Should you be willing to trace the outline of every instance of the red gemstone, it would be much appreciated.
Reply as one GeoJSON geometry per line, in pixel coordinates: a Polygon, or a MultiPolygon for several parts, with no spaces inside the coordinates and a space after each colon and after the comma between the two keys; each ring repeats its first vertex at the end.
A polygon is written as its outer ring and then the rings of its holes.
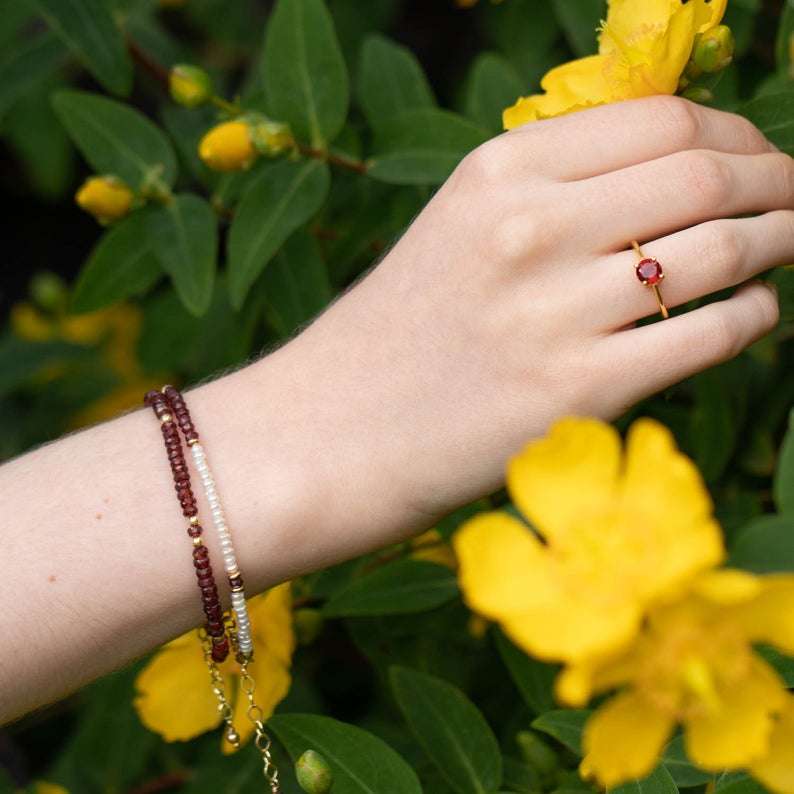
{"type": "Polygon", "coordinates": [[[643,258],[636,266],[636,273],[639,280],[645,285],[654,285],[659,283],[664,276],[661,264],[656,259],[650,258],[643,258]]]}

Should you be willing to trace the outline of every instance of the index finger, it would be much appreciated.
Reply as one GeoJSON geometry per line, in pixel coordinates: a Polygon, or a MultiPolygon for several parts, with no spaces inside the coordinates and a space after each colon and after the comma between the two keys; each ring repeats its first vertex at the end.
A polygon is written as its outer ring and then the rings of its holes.
{"type": "Polygon", "coordinates": [[[776,149],[751,122],[735,114],[706,107],[676,96],[656,96],[605,105],[555,118],[533,122],[506,133],[505,140],[513,142],[518,155],[531,162],[534,170],[558,181],[571,181],[589,178],[689,149],[709,149],[720,152],[739,154],[759,154],[776,149]]]}

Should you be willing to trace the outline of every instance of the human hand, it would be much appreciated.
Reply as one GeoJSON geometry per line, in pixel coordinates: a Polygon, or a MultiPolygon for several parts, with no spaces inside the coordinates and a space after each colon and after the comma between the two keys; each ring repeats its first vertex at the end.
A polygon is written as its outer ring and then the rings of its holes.
{"type": "Polygon", "coordinates": [[[312,463],[311,483],[323,493],[324,518],[338,510],[337,520],[362,524],[358,551],[392,540],[501,485],[506,459],[560,415],[579,414],[611,419],[642,398],[735,355],[774,327],[778,317],[776,295],[760,282],[744,286],[732,297],[649,326],[635,327],[636,321],[659,312],[653,292],[636,279],[630,241],[637,238],[665,266],[664,299],[671,308],[746,280],[794,257],[794,162],[776,149],[745,119],[672,97],[657,97],[602,107],[526,126],[487,142],[466,158],[382,263],[279,354],[292,372],[288,413],[297,411],[312,449],[293,449],[297,456],[312,463]]]}

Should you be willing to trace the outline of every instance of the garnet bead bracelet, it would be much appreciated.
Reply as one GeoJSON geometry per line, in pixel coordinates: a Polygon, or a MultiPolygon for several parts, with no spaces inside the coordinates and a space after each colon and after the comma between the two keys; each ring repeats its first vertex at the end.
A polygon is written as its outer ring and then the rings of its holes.
{"type": "Polygon", "coordinates": [[[165,395],[157,391],[149,391],[144,398],[145,404],[151,407],[159,420],[167,455],[172,472],[176,492],[183,514],[188,520],[188,534],[193,543],[193,562],[201,595],[203,608],[206,619],[206,632],[212,639],[212,659],[221,663],[229,655],[230,646],[223,619],[223,612],[209,557],[209,551],[202,541],[203,530],[198,518],[197,502],[192,490],[189,470],[185,459],[179,430],[174,420],[175,415],[165,395]]]}

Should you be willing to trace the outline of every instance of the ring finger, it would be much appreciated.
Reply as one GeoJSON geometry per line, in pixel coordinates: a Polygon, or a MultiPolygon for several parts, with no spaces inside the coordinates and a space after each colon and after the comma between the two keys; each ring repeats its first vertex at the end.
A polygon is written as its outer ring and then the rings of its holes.
{"type": "MultiPolygon", "coordinates": [[[[643,255],[659,260],[665,275],[660,287],[665,304],[670,308],[743,282],[773,267],[794,261],[794,210],[777,210],[756,217],[710,221],[642,245],[643,255]]],[[[659,307],[652,290],[637,279],[634,268],[638,260],[634,251],[628,250],[593,262],[591,266],[599,271],[592,274],[604,299],[592,306],[592,289],[584,296],[599,325],[606,330],[621,328],[642,318],[658,313],[659,307]]]]}

